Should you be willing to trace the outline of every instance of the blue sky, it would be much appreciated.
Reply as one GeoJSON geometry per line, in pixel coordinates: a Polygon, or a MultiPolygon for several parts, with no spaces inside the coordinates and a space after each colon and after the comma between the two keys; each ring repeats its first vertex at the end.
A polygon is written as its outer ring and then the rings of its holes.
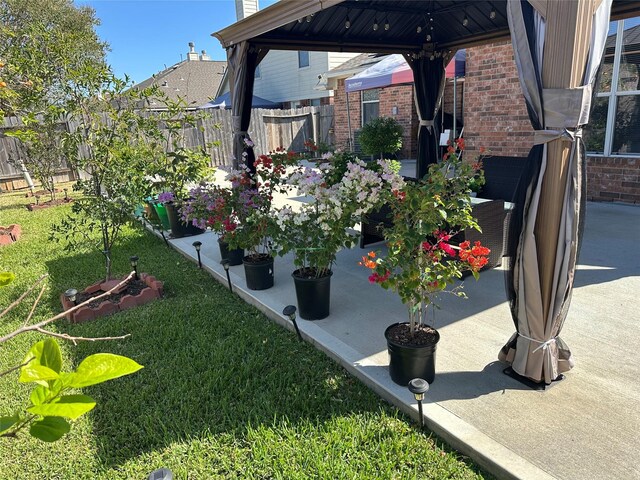
{"type": "MultiPolygon", "coordinates": [[[[87,5],[93,7],[101,23],[97,30],[100,37],[110,44],[111,51],[108,55],[108,61],[118,76],[129,75],[133,81],[139,82],[162,70],[167,66],[173,65],[183,59],[188,51],[188,42],[194,41],[197,53],[204,49],[215,60],[226,60],[226,54],[216,39],[210,34],[236,22],[235,5],[234,0],[211,0],[207,1],[177,0],[154,1],[146,0],[75,0],[76,5],[87,5]]],[[[275,3],[276,0],[259,0],[260,9],[275,3]]]]}

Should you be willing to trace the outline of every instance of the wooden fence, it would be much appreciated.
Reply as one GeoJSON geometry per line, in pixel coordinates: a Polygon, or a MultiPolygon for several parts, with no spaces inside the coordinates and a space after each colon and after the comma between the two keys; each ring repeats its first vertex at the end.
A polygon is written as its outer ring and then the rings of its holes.
{"type": "MultiPolygon", "coordinates": [[[[317,143],[334,144],[333,129],[333,105],[290,109],[252,109],[249,134],[255,144],[256,154],[263,154],[281,147],[289,150],[304,151],[304,142],[308,139],[312,139],[317,143]]],[[[211,115],[185,132],[185,144],[189,147],[201,146],[217,140],[220,145],[211,149],[211,166],[231,165],[232,161],[232,125],[231,110],[212,109],[207,112],[211,115]]],[[[14,163],[26,154],[18,140],[4,135],[4,131],[15,127],[20,123],[14,118],[5,118],[0,128],[0,188],[11,189],[11,184],[15,188],[23,186],[21,170],[14,163]]],[[[65,169],[65,173],[70,173],[69,169],[65,169]]],[[[73,124],[66,127],[73,128],[73,124]]]]}
{"type": "MultiPolygon", "coordinates": [[[[255,145],[256,154],[268,153],[279,147],[295,151],[304,151],[304,142],[308,139],[312,139],[317,143],[324,143],[330,145],[334,143],[333,130],[334,126],[333,105],[326,106],[304,107],[296,109],[252,109],[251,121],[248,133],[255,145]]],[[[220,141],[220,146],[212,150],[212,165],[230,165],[232,157],[232,122],[230,110],[221,110],[213,109],[208,112],[212,115],[203,122],[203,141],[220,141]]]]}

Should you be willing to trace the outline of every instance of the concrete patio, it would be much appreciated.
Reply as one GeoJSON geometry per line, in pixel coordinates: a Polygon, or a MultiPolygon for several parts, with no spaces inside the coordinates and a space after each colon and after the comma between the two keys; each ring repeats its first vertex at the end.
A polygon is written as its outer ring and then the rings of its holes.
{"type": "MultiPolygon", "coordinates": [[[[496,362],[498,351],[514,331],[503,287],[503,272],[498,269],[484,272],[479,281],[467,280],[464,285],[469,300],[443,297],[433,323],[440,330],[436,379],[426,397],[425,420],[429,428],[458,450],[467,455],[499,478],[619,479],[640,479],[640,365],[640,343],[637,294],[640,290],[640,257],[636,254],[640,235],[640,207],[627,205],[590,203],[587,208],[587,222],[570,312],[561,336],[571,348],[577,364],[564,380],[544,391],[533,391],[502,373],[504,366],[496,362]]],[[[339,253],[332,280],[331,316],[322,321],[298,321],[305,340],[316,345],[388,401],[417,418],[417,407],[410,392],[390,381],[387,371],[387,354],[383,331],[389,324],[406,319],[405,309],[395,294],[368,283],[366,270],[356,264],[367,251],[357,248],[339,253]]],[[[242,265],[229,268],[234,291],[279,323],[293,330],[292,324],[280,314],[286,305],[295,303],[292,257],[276,258],[274,287],[264,291],[246,290],[242,265]]],[[[226,285],[215,235],[209,232],[196,238],[204,243],[201,250],[203,266],[226,285]]],[[[171,245],[195,261],[194,238],[170,240],[171,245]]]]}

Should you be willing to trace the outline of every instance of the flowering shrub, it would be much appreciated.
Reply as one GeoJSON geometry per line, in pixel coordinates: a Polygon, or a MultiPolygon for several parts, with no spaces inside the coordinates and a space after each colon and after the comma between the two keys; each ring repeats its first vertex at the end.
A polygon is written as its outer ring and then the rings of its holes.
{"type": "MultiPolygon", "coordinates": [[[[275,226],[272,208],[273,197],[275,193],[284,191],[287,171],[289,167],[297,165],[298,156],[279,147],[275,152],[259,156],[254,163],[256,172],[252,176],[247,169],[231,171],[226,178],[230,186],[203,185],[190,191],[191,199],[185,203],[181,211],[183,219],[201,227],[208,226],[233,248],[242,248],[247,249],[250,257],[259,257],[272,254],[273,244],[271,237],[275,226]]],[[[251,147],[251,141],[245,138],[245,144],[251,147]]]]}
{"type": "Polygon", "coordinates": [[[355,243],[358,237],[349,231],[350,227],[359,222],[363,214],[385,202],[391,189],[400,188],[403,182],[401,177],[391,169],[389,162],[380,161],[375,164],[376,169],[371,169],[362,161],[356,159],[346,164],[341,181],[330,185],[326,183],[326,177],[331,177],[336,166],[329,163],[322,164],[318,170],[307,168],[296,171],[289,178],[289,183],[297,187],[300,195],[310,196],[312,201],[302,205],[298,211],[294,211],[290,206],[286,206],[277,211],[276,218],[277,229],[276,238],[280,254],[285,254],[291,251],[295,253],[294,264],[301,269],[302,275],[320,277],[329,273],[338,251],[343,248],[351,248],[355,243]]]}
{"type": "Polygon", "coordinates": [[[480,229],[471,214],[471,205],[469,195],[469,183],[475,172],[471,166],[463,164],[454,153],[447,156],[446,161],[441,164],[431,166],[425,179],[414,182],[408,182],[402,187],[394,190],[389,203],[393,219],[393,226],[383,229],[388,248],[387,254],[381,257],[373,251],[362,258],[360,264],[371,270],[370,281],[397,292],[403,303],[408,306],[411,333],[415,333],[417,329],[424,321],[428,305],[434,303],[437,295],[445,292],[464,297],[461,286],[453,283],[469,270],[477,280],[479,271],[487,262],[488,249],[477,242],[473,246],[467,241],[458,244],[453,240],[456,234],[468,228],[480,229]]]}

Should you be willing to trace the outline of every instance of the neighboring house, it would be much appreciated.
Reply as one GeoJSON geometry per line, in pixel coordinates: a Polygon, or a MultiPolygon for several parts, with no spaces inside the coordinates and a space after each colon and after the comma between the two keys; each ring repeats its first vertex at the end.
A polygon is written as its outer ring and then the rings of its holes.
{"type": "MultiPolygon", "coordinates": [[[[418,118],[414,101],[413,83],[400,84],[348,93],[348,103],[345,88],[345,80],[387,59],[389,55],[365,53],[351,59],[334,69],[323,74],[325,88],[333,90],[334,94],[335,136],[336,145],[349,148],[350,138],[354,140],[354,150],[359,153],[358,132],[361,127],[373,118],[382,117],[394,117],[404,129],[402,150],[398,153],[400,158],[417,158],[417,134],[418,118]]],[[[451,79],[447,79],[444,96],[444,115],[439,116],[440,123],[446,128],[451,128],[453,108],[453,83],[451,79]]],[[[457,79],[457,94],[458,128],[462,123],[462,106],[464,79],[457,79]]]]}
{"type": "MultiPolygon", "coordinates": [[[[637,52],[640,41],[640,17],[611,22],[589,124],[583,133],[587,154],[587,200],[614,201],[640,204],[640,56],[637,52]]],[[[503,42],[467,50],[465,97],[465,135],[468,148],[477,151],[482,145],[494,155],[505,156],[527,156],[533,144],[533,130],[530,124],[517,74],[511,42],[503,42]]]]}
{"type": "MultiPolygon", "coordinates": [[[[285,108],[294,108],[304,106],[327,105],[333,103],[333,92],[323,88],[321,84],[321,76],[326,72],[337,67],[349,59],[359,55],[355,53],[322,52],[310,51],[289,51],[271,50],[265,57],[258,66],[255,76],[254,95],[281,104],[285,108]]],[[[237,17],[238,21],[253,13],[258,12],[258,0],[235,0],[237,17]]],[[[227,78],[216,95],[220,95],[230,90],[227,78]]]]}
{"type": "MultiPolygon", "coordinates": [[[[589,124],[583,133],[587,153],[587,199],[597,201],[615,201],[640,204],[640,53],[640,17],[611,23],[589,124]]],[[[533,134],[518,77],[511,42],[505,41],[466,49],[465,79],[458,79],[457,100],[458,118],[464,119],[464,135],[467,147],[466,158],[473,158],[483,146],[493,156],[526,157],[533,145],[533,134]]],[[[415,127],[417,120],[413,103],[413,86],[406,84],[348,94],[351,129],[357,138],[356,132],[371,114],[395,117],[405,128],[405,144],[401,153],[404,158],[415,158],[415,127]]],[[[349,131],[344,83],[346,79],[385,57],[366,54],[355,58],[325,74],[326,87],[334,90],[335,137],[337,145],[348,146],[349,131]]],[[[447,79],[444,100],[444,113],[453,113],[453,92],[451,80],[447,79]]]]}
{"type": "MultiPolygon", "coordinates": [[[[172,99],[183,98],[187,104],[187,109],[194,109],[205,104],[215,97],[223,78],[226,68],[226,61],[212,61],[203,49],[199,55],[195,50],[195,45],[191,41],[186,59],[168,68],[137,84],[135,88],[144,88],[154,85],[159,87],[172,99]]],[[[161,105],[157,102],[151,101],[151,109],[162,109],[161,105]]]]}

